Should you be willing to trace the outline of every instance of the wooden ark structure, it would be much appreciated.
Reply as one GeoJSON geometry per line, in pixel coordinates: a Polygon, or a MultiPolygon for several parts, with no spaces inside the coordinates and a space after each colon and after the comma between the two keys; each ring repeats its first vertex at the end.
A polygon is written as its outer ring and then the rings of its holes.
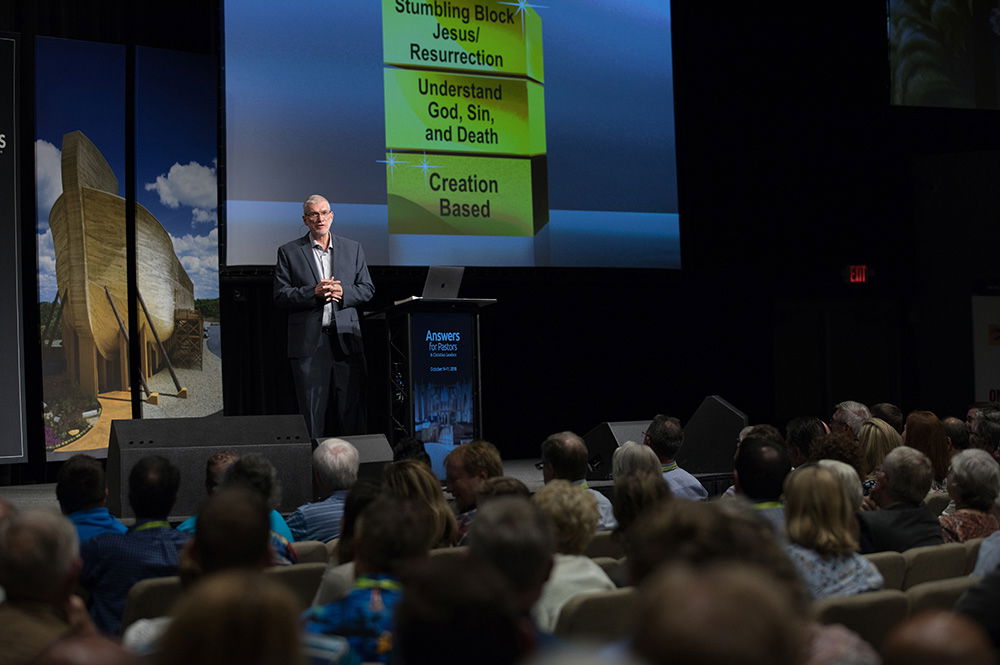
{"type": "MultiPolygon", "coordinates": [[[[49,221],[55,250],[57,283],[67,378],[84,392],[95,395],[110,390],[120,390],[128,388],[128,303],[126,264],[125,200],[118,193],[118,180],[100,151],[82,132],[74,131],[63,136],[61,169],[63,190],[50,211],[49,221]]],[[[194,311],[193,283],[175,254],[169,234],[149,211],[137,203],[135,216],[138,301],[140,368],[143,379],[154,375],[167,360],[163,351],[174,334],[177,310],[194,311]]]]}

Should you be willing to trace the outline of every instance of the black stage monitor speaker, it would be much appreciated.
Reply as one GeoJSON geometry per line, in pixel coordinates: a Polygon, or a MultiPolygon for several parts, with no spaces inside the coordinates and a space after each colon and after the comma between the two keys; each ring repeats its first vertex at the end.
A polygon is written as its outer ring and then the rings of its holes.
{"type": "MultiPolygon", "coordinates": [[[[684,443],[677,460],[680,466],[692,474],[731,474],[736,440],[740,430],[748,424],[746,415],[719,396],[713,395],[705,398],[699,407],[684,426],[684,443]]],[[[612,458],[615,449],[629,440],[642,444],[645,432],[652,419],[637,421],[603,422],[583,436],[589,451],[588,480],[607,480],[611,478],[612,458]]]]}
{"type": "Polygon", "coordinates": [[[134,517],[128,498],[128,474],[137,460],[150,455],[159,455],[169,460],[180,469],[181,481],[178,497],[170,516],[171,520],[184,519],[196,513],[206,497],[205,480],[205,461],[214,453],[228,450],[238,455],[261,454],[277,468],[282,490],[281,502],[278,511],[287,513],[312,499],[311,441],[302,415],[257,416],[116,420],[112,422],[109,444],[107,474],[109,493],[108,505],[111,513],[124,518],[134,517]]]}
{"type": "MultiPolygon", "coordinates": [[[[369,435],[361,435],[338,437],[351,443],[358,450],[360,466],[358,478],[381,484],[382,470],[385,465],[393,461],[393,453],[385,434],[371,434],[369,435]]],[[[327,439],[319,439],[320,443],[327,439]]]]}
{"type": "Polygon", "coordinates": [[[749,423],[745,414],[718,395],[707,396],[684,427],[684,443],[677,460],[680,466],[692,474],[708,474],[731,473],[737,437],[741,429],[749,423]]]}
{"type": "Polygon", "coordinates": [[[589,459],[587,480],[607,480],[611,478],[612,464],[612,455],[618,447],[628,441],[642,443],[646,429],[652,419],[639,421],[604,422],[592,429],[583,437],[589,451],[589,459]]]}

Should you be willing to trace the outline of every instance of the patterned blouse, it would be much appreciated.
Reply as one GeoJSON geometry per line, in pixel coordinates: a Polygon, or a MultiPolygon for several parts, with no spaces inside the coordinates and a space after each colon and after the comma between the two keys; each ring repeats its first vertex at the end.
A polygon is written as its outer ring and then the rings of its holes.
{"type": "Polygon", "coordinates": [[[966,509],[960,509],[949,515],[943,515],[938,518],[941,525],[944,542],[963,542],[967,540],[989,536],[996,531],[1000,530],[1000,521],[996,516],[976,510],[966,509]]]}
{"type": "Polygon", "coordinates": [[[868,559],[857,553],[824,556],[815,551],[793,543],[785,545],[785,551],[796,567],[803,581],[814,599],[838,595],[850,595],[880,589],[884,581],[879,571],[868,559]]]}

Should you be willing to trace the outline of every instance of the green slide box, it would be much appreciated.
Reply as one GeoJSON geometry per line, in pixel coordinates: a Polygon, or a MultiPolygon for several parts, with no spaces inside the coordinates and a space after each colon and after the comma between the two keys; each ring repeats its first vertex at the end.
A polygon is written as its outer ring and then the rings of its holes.
{"type": "Polygon", "coordinates": [[[388,227],[391,234],[413,234],[517,236],[532,236],[547,220],[547,193],[544,156],[533,158],[489,157],[410,153],[394,153],[386,159],[396,161],[399,165],[387,168],[388,227]]]}
{"type": "Polygon", "coordinates": [[[535,10],[484,0],[382,0],[383,56],[386,64],[425,69],[462,70],[522,76],[544,83],[543,49],[541,20],[535,10]]]}
{"type": "Polygon", "coordinates": [[[544,87],[528,80],[411,70],[387,67],[384,73],[386,147],[395,150],[424,150],[466,152],[531,156],[546,153],[544,99],[544,87]]]}

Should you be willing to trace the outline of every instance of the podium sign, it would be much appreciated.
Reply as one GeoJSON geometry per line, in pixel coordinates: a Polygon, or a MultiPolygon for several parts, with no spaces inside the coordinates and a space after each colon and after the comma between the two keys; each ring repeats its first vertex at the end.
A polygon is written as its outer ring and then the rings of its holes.
{"type": "Polygon", "coordinates": [[[424,312],[412,314],[410,322],[410,339],[411,401],[414,435],[425,442],[456,444],[472,440],[475,433],[476,366],[474,349],[476,336],[474,316],[468,313],[434,313],[424,312]]]}
{"type": "Polygon", "coordinates": [[[404,437],[414,436],[423,443],[460,444],[482,437],[479,331],[479,309],[496,301],[481,299],[417,299],[396,304],[377,315],[387,322],[389,392],[389,435],[393,443],[404,437]]]}

